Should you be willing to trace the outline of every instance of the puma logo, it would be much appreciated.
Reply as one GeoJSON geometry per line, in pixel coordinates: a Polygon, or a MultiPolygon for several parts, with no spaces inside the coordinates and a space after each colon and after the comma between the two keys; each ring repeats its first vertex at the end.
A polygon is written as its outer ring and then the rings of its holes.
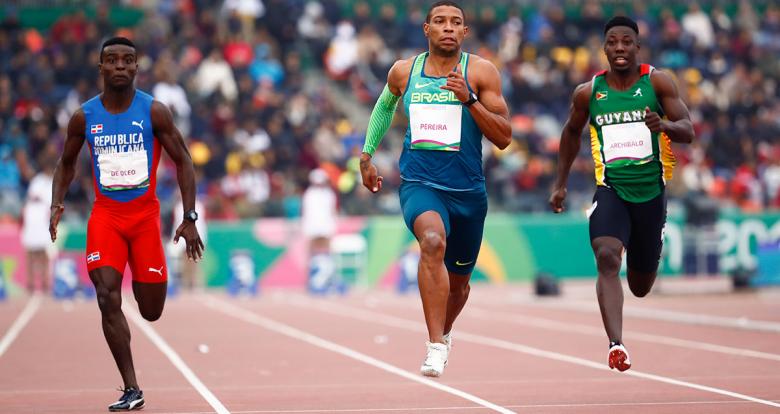
{"type": "Polygon", "coordinates": [[[154,269],[156,268],[149,267],[148,271],[158,273],[161,277],[162,275],[163,266],[162,266],[158,269],[154,269]]]}
{"type": "Polygon", "coordinates": [[[143,131],[143,120],[139,121],[141,122],[136,121],[132,121],[130,125],[137,126],[143,131]]]}

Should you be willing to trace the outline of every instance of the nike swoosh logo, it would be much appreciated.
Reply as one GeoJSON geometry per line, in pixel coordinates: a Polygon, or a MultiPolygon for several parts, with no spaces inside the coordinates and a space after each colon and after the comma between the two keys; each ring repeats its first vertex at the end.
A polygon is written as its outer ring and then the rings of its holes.
{"type": "Polygon", "coordinates": [[[468,262],[461,262],[458,260],[456,260],[455,264],[459,266],[466,266],[474,262],[473,260],[468,262]]]}
{"type": "Polygon", "coordinates": [[[421,85],[418,81],[416,84],[415,82],[415,88],[420,89],[418,88],[423,88],[427,86],[431,85],[435,82],[430,82],[422,84],[421,85]]]}

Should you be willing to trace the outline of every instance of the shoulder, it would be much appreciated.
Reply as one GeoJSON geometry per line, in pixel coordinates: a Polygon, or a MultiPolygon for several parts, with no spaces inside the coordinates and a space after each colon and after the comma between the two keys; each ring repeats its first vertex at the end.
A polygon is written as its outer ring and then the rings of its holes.
{"type": "Polygon", "coordinates": [[[409,58],[397,60],[390,69],[388,76],[388,80],[398,80],[398,78],[403,78],[407,77],[417,57],[418,56],[414,56],[409,58]]]}
{"type": "Polygon", "coordinates": [[[489,79],[492,77],[499,78],[500,76],[499,70],[493,62],[478,55],[473,54],[469,54],[468,61],[467,76],[471,79],[489,79]]]}
{"type": "Polygon", "coordinates": [[[68,131],[84,130],[86,123],[86,117],[84,107],[80,107],[82,108],[77,109],[71,117],[68,126],[68,131]]]}
{"type": "Polygon", "coordinates": [[[152,99],[150,103],[150,114],[153,128],[161,128],[159,127],[167,128],[173,126],[173,116],[170,110],[166,105],[161,102],[157,100],[152,99]]]}
{"type": "Polygon", "coordinates": [[[675,88],[675,82],[673,77],[667,72],[656,68],[651,71],[649,77],[654,90],[658,93],[662,94],[675,88]]]}
{"type": "Polygon", "coordinates": [[[595,78],[594,79],[586,82],[581,83],[575,87],[572,97],[573,102],[577,103],[581,103],[583,101],[588,102],[590,98],[594,84],[595,78]]]}

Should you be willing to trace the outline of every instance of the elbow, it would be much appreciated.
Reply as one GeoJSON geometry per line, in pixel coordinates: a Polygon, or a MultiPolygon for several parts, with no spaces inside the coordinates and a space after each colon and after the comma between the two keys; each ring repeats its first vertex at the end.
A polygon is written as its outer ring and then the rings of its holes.
{"type": "Polygon", "coordinates": [[[503,150],[507,148],[511,144],[512,140],[511,131],[507,131],[500,134],[492,138],[491,140],[498,149],[503,150]]]}

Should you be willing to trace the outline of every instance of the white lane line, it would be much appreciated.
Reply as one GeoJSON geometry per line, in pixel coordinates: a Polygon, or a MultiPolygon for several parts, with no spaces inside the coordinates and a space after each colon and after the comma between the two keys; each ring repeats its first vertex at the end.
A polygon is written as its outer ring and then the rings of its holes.
{"type": "MultiPolygon", "coordinates": [[[[747,404],[750,402],[744,401],[682,401],[658,402],[603,403],[561,404],[542,404],[508,405],[507,408],[520,409],[543,408],[563,408],[608,407],[651,406],[673,406],[680,405],[684,406],[697,405],[706,405],[747,404]]],[[[453,406],[449,407],[425,407],[403,408],[370,408],[348,409],[320,409],[298,410],[257,410],[233,411],[232,414],[264,414],[268,413],[287,414],[299,413],[303,414],[314,413],[341,413],[364,412],[410,412],[433,411],[443,411],[487,409],[483,407],[474,407],[453,406]]],[[[170,412],[161,414],[213,414],[210,412],[170,412]]]]}
{"type": "Polygon", "coordinates": [[[143,319],[137,311],[130,306],[123,306],[124,312],[132,321],[170,361],[196,390],[209,404],[215,410],[217,414],[230,414],[230,412],[208,388],[203,383],[166,341],[155,331],[147,321],[143,319]]]}
{"type": "Polygon", "coordinates": [[[0,358],[5,353],[18,336],[19,334],[30,321],[40,307],[42,300],[42,295],[35,293],[28,301],[26,305],[0,341],[0,358]]]}
{"type": "Polygon", "coordinates": [[[459,397],[497,412],[509,414],[514,412],[471,394],[428,379],[402,369],[344,346],[335,343],[271,319],[266,318],[222,300],[210,298],[208,300],[202,299],[206,306],[230,316],[278,333],[345,356],[402,377],[459,397]]]}
{"type": "MultiPolygon", "coordinates": [[[[421,323],[365,309],[329,302],[326,307],[319,304],[315,305],[303,298],[296,300],[291,300],[290,303],[298,306],[314,308],[320,311],[373,323],[378,323],[418,332],[427,332],[425,325],[421,323]]],[[[483,335],[473,334],[458,330],[456,339],[522,353],[530,355],[592,368],[604,371],[610,371],[605,364],[577,357],[532,347],[483,335]]],[[[633,369],[622,373],[622,374],[702,391],[717,394],[761,404],[780,408],[780,404],[775,402],[754,397],[726,390],[639,371],[633,369]]]]}
{"type": "MultiPolygon", "coordinates": [[[[574,332],[591,336],[605,336],[603,329],[597,328],[582,324],[568,323],[546,318],[513,315],[505,312],[488,309],[484,309],[470,306],[467,316],[484,319],[502,321],[530,327],[569,333],[574,332]]],[[[780,354],[776,354],[753,350],[719,345],[700,341],[695,341],[661,335],[649,334],[633,331],[624,331],[624,337],[640,341],[720,353],[735,356],[757,358],[780,362],[780,354]]]]}
{"type": "MultiPolygon", "coordinates": [[[[780,333],[780,322],[750,319],[746,317],[734,317],[716,316],[698,313],[632,306],[624,306],[623,313],[626,315],[644,319],[656,320],[675,323],[708,326],[774,333],[780,333]]],[[[598,305],[594,302],[576,300],[570,300],[565,302],[559,301],[507,301],[506,303],[536,307],[541,307],[557,309],[567,309],[594,313],[599,312],[598,305]]]]}

